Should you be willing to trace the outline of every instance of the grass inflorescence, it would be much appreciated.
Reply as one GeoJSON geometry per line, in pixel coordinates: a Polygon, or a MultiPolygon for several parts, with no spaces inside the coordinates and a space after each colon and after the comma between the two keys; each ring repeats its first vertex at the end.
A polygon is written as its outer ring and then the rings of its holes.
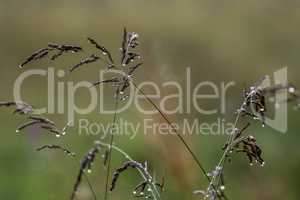
{"type": "MultiPolygon", "coordinates": [[[[168,117],[146,94],[135,82],[134,77],[136,70],[143,66],[142,57],[138,51],[139,43],[139,35],[134,32],[128,32],[125,27],[122,34],[119,56],[115,57],[111,50],[99,43],[94,38],[88,37],[87,41],[96,52],[86,57],[81,58],[78,62],[68,68],[69,75],[70,74],[85,68],[83,67],[92,63],[101,62],[107,71],[113,69],[118,70],[122,73],[104,80],[98,80],[91,82],[91,87],[95,87],[101,84],[109,84],[113,86],[114,90],[114,98],[115,110],[112,119],[114,126],[118,121],[117,111],[120,101],[124,101],[128,98],[127,90],[131,86],[140,94],[144,96],[154,109],[156,109],[162,118],[172,128],[168,130],[176,135],[198,167],[200,171],[207,180],[209,184],[202,190],[197,190],[193,192],[204,199],[216,200],[229,199],[225,193],[225,183],[224,179],[225,167],[227,162],[232,162],[232,154],[235,153],[245,155],[251,165],[258,164],[262,166],[266,164],[263,158],[263,147],[261,147],[253,134],[248,133],[249,128],[257,119],[264,127],[267,114],[267,97],[273,97],[277,94],[284,91],[289,95],[285,102],[294,103],[296,107],[300,107],[300,94],[296,87],[289,85],[277,85],[270,87],[262,87],[263,78],[250,87],[244,90],[243,95],[242,103],[236,111],[236,118],[234,122],[234,127],[231,132],[222,148],[223,152],[216,166],[210,172],[205,168],[202,159],[201,161],[180,133],[172,124],[168,117]]],[[[129,169],[135,169],[143,180],[132,190],[133,197],[146,198],[161,199],[161,193],[166,188],[164,178],[159,182],[156,181],[154,176],[150,173],[147,162],[139,162],[133,159],[122,149],[114,145],[114,127],[112,126],[110,130],[110,135],[106,144],[102,141],[95,141],[94,145],[90,148],[80,161],[75,160],[79,166],[79,170],[70,196],[71,200],[75,199],[83,179],[85,178],[93,195],[94,200],[98,199],[95,191],[86,173],[91,173],[95,159],[101,156],[104,167],[107,171],[103,180],[105,184],[104,193],[104,200],[109,199],[109,192],[114,192],[117,188],[117,183],[122,173],[124,173],[129,169]],[[111,177],[112,161],[112,152],[115,151],[123,156],[125,160],[120,167],[116,168],[111,177]]],[[[23,102],[4,101],[0,103],[0,107],[14,107],[13,114],[25,115],[25,121],[17,127],[16,132],[21,132],[29,127],[36,126],[48,133],[54,134],[58,139],[64,136],[69,129],[71,123],[67,123],[63,128],[58,128],[55,122],[40,115],[35,115],[33,106],[23,102]]],[[[75,53],[77,55],[84,50],[81,46],[76,45],[49,43],[46,47],[36,51],[19,64],[19,68],[23,69],[27,65],[31,64],[45,58],[55,60],[67,53],[75,53]]],[[[62,145],[54,144],[46,144],[37,148],[37,151],[54,150],[60,150],[70,157],[75,158],[77,154],[62,145]]]]}

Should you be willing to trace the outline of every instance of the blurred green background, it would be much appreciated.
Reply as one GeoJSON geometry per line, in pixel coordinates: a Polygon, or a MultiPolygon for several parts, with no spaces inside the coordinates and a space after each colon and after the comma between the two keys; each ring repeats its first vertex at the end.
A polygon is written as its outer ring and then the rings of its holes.
{"type": "MultiPolygon", "coordinates": [[[[205,81],[222,82],[235,81],[236,85],[230,92],[227,101],[227,115],[202,116],[193,111],[190,115],[176,114],[169,116],[172,121],[179,122],[185,117],[191,119],[198,118],[204,122],[214,122],[219,116],[229,121],[235,120],[233,114],[241,101],[241,91],[245,84],[250,84],[265,74],[270,74],[287,65],[289,81],[300,87],[299,72],[300,60],[299,56],[300,44],[300,2],[291,0],[254,0],[248,1],[180,0],[102,0],[68,1],[0,0],[0,100],[10,100],[13,96],[12,91],[15,79],[22,71],[17,68],[22,59],[49,42],[80,44],[88,45],[85,39],[89,35],[116,52],[120,45],[123,26],[140,34],[141,48],[145,65],[137,72],[137,82],[148,80],[160,83],[171,80],[176,80],[185,85],[185,67],[192,67],[192,85],[205,81]]],[[[80,166],[58,152],[35,153],[35,148],[41,144],[50,143],[66,143],[81,156],[90,148],[97,136],[77,135],[76,126],[62,142],[45,134],[16,134],[14,130],[24,118],[11,115],[11,109],[2,109],[0,114],[1,130],[0,155],[0,199],[26,200],[41,199],[68,199],[80,166]]],[[[263,128],[257,124],[250,131],[255,135],[263,149],[266,167],[250,167],[245,156],[235,156],[233,162],[228,165],[225,172],[227,195],[232,199],[292,199],[299,199],[300,174],[299,121],[300,113],[289,108],[287,135],[279,133],[269,127],[263,128]]],[[[115,143],[124,149],[134,158],[139,161],[147,160],[158,177],[164,176],[166,180],[166,190],[163,194],[163,199],[200,199],[192,194],[193,190],[205,188],[207,182],[177,139],[173,136],[145,135],[140,133],[134,141],[125,136],[117,136],[115,143]]],[[[188,136],[187,140],[207,169],[212,169],[222,153],[221,148],[225,140],[225,136],[188,136]]],[[[38,107],[44,105],[47,99],[45,78],[35,77],[26,81],[23,87],[23,99],[38,107]]],[[[110,195],[110,199],[133,199],[131,192],[140,179],[133,170],[122,176],[115,192],[110,195]]],[[[51,63],[44,61],[27,66],[27,69],[46,69],[49,65],[59,69],[65,69],[78,61],[81,57],[70,55],[51,63]]],[[[98,158],[91,178],[100,200],[103,196],[105,172],[98,158]]],[[[95,64],[78,71],[73,75],[60,80],[96,80],[100,64],[95,64]]],[[[133,108],[118,116],[133,122],[138,122],[146,118],[153,118],[160,123],[164,121],[158,116],[145,116],[139,113],[133,108]]],[[[95,112],[86,116],[76,116],[76,119],[85,118],[95,122],[108,123],[113,117],[95,112]]],[[[88,93],[84,90],[77,93],[77,104],[83,107],[87,104],[88,93]]],[[[81,187],[78,199],[92,199],[85,182],[81,187]]],[[[66,123],[66,116],[62,114],[47,116],[62,126],[66,123]]],[[[113,165],[114,169],[122,163],[122,158],[115,155],[113,165]]],[[[162,94],[166,95],[171,92],[162,87],[162,94]]],[[[218,102],[211,102],[212,106],[219,106],[218,102]]],[[[109,100],[111,95],[104,97],[109,100]]]]}

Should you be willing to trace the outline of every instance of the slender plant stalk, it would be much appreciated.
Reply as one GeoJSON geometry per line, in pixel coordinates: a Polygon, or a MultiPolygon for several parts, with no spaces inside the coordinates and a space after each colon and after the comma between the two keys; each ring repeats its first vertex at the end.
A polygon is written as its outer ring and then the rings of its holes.
{"type": "MultiPolygon", "coordinates": [[[[204,167],[196,155],[192,150],[185,140],[182,135],[179,134],[177,130],[170,121],[167,117],[157,105],[146,95],[142,89],[138,88],[138,87],[132,80],[131,82],[137,91],[144,96],[147,100],[159,113],[162,117],[168,124],[171,128],[172,130],[183,144],[188,152],[189,152],[195,162],[210,184],[211,180],[211,179],[208,175],[204,167]]],[[[225,198],[223,199],[227,200],[228,199],[225,194],[222,196],[219,195],[218,192],[216,192],[219,199],[225,198]]],[[[212,185],[213,189],[216,191],[217,191],[214,185],[212,185]]]]}
{"type": "MultiPolygon", "coordinates": [[[[232,146],[232,139],[234,136],[234,132],[237,127],[238,123],[240,119],[240,116],[241,112],[238,112],[234,123],[234,127],[230,135],[228,136],[226,144],[228,144],[221,157],[218,163],[217,167],[221,167],[222,172],[223,171],[223,167],[228,154],[232,146]]],[[[214,182],[217,178],[220,179],[220,174],[222,174],[223,173],[219,173],[218,176],[214,176],[211,178],[210,185],[213,185],[214,182]]],[[[241,109],[243,106],[242,104],[241,109]]]]}
{"type": "MultiPolygon", "coordinates": [[[[108,155],[107,172],[105,187],[105,193],[104,200],[107,200],[108,196],[109,179],[110,175],[111,164],[112,156],[112,150],[111,148],[113,144],[114,138],[114,134],[112,129],[110,129],[110,133],[111,133],[109,144],[110,144],[109,149],[108,155]]],[[[117,120],[117,113],[119,98],[118,92],[117,90],[116,95],[115,105],[114,112],[113,122],[112,126],[115,126],[115,124],[117,120]]]]}
{"type": "MultiPolygon", "coordinates": [[[[221,172],[215,175],[211,178],[210,185],[212,185],[213,186],[215,181],[219,182],[221,178],[221,175],[224,169],[224,165],[228,154],[229,154],[230,150],[235,144],[233,140],[233,139],[235,136],[235,132],[237,128],[238,124],[238,123],[240,120],[241,115],[241,111],[245,104],[246,104],[246,100],[244,100],[242,104],[238,110],[235,120],[234,124],[233,129],[227,139],[226,143],[227,145],[216,167],[220,168],[221,170],[221,172]]],[[[248,98],[250,94],[245,98],[246,99],[248,98]]]]}
{"type": "Polygon", "coordinates": [[[188,152],[190,153],[197,165],[208,180],[210,181],[210,179],[205,169],[201,163],[200,161],[195,154],[191,149],[187,143],[182,136],[178,133],[176,129],[173,125],[169,120],[167,117],[153,101],[144,93],[142,89],[138,88],[136,84],[132,81],[132,83],[139,93],[143,95],[147,100],[159,113],[162,117],[168,124],[171,128],[172,130],[184,145],[188,152]]]}
{"type": "Polygon", "coordinates": [[[83,171],[83,175],[86,180],[87,183],[89,188],[90,188],[91,192],[92,192],[93,198],[95,200],[97,200],[97,196],[95,190],[94,190],[92,185],[86,173],[84,172],[83,171]]]}

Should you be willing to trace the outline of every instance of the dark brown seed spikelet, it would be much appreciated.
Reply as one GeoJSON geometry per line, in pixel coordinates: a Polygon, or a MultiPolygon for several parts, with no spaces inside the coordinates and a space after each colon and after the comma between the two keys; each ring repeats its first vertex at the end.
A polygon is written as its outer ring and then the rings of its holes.
{"type": "Polygon", "coordinates": [[[12,102],[0,102],[0,108],[2,106],[6,106],[7,107],[16,105],[16,102],[10,101],[12,102]]]}
{"type": "Polygon", "coordinates": [[[35,61],[43,58],[50,52],[48,51],[50,51],[52,50],[48,48],[45,48],[41,49],[35,52],[24,60],[19,66],[19,68],[22,68],[26,65],[35,60],[35,61]]]}
{"type": "Polygon", "coordinates": [[[128,169],[129,167],[132,168],[136,169],[140,167],[141,164],[135,161],[127,161],[129,162],[125,162],[120,168],[116,169],[114,173],[113,174],[110,190],[111,191],[113,191],[115,189],[117,181],[121,173],[122,173],[128,169]]]}
{"type": "Polygon", "coordinates": [[[58,145],[44,145],[40,147],[35,150],[40,151],[47,149],[59,149],[61,150],[68,155],[73,156],[75,156],[75,153],[70,151],[70,150],[67,149],[58,145]]]}
{"type": "Polygon", "coordinates": [[[144,193],[145,190],[147,185],[148,185],[148,182],[146,181],[144,181],[140,183],[134,188],[133,193],[135,197],[143,197],[145,196],[144,193]]]}
{"type": "Polygon", "coordinates": [[[90,43],[95,46],[95,48],[99,49],[105,56],[106,54],[110,62],[111,65],[112,63],[113,65],[114,61],[111,54],[104,46],[100,45],[93,39],[89,37],[87,38],[90,43]]]}
{"type": "Polygon", "coordinates": [[[33,125],[41,123],[38,121],[33,120],[35,121],[30,121],[20,125],[20,126],[17,127],[16,131],[17,133],[24,129],[33,125]]]}
{"type": "Polygon", "coordinates": [[[127,46],[126,48],[127,38],[127,33],[126,26],[123,31],[123,35],[122,46],[122,50],[121,48],[122,52],[122,56],[121,63],[123,63],[126,56],[126,52],[127,46]]]}
{"type": "Polygon", "coordinates": [[[134,66],[129,68],[128,76],[129,75],[130,76],[134,73],[136,69],[142,65],[144,63],[139,63],[134,66]]]}
{"type": "Polygon", "coordinates": [[[76,69],[83,65],[92,63],[97,61],[97,59],[98,61],[100,57],[97,56],[93,54],[92,55],[88,57],[83,59],[77,64],[71,67],[70,67],[69,71],[72,72],[76,69]]]}
{"type": "Polygon", "coordinates": [[[32,106],[26,103],[22,102],[19,102],[9,101],[7,102],[0,102],[0,107],[5,107],[3,106],[7,107],[16,106],[16,108],[13,112],[13,114],[19,114],[21,115],[34,113],[32,112],[34,111],[32,106]]]}
{"type": "Polygon", "coordinates": [[[104,83],[118,83],[119,81],[119,79],[117,78],[113,78],[111,79],[105,80],[94,82],[96,83],[92,83],[92,86],[96,86],[101,84],[104,83]]]}
{"type": "Polygon", "coordinates": [[[61,50],[59,51],[50,58],[51,60],[55,60],[59,57],[63,55],[64,51],[61,50]]]}
{"type": "Polygon", "coordinates": [[[74,53],[77,52],[82,51],[82,48],[79,46],[66,44],[58,45],[60,44],[49,43],[48,46],[50,48],[65,52],[69,52],[70,51],[74,53]]]}
{"type": "Polygon", "coordinates": [[[69,199],[73,200],[74,199],[79,186],[82,180],[82,176],[84,175],[85,171],[85,170],[89,170],[87,171],[90,172],[92,165],[95,159],[96,154],[99,153],[100,149],[100,145],[96,143],[95,145],[96,146],[89,150],[89,151],[83,158],[81,162],[81,163],[78,175],[77,176],[76,181],[73,187],[73,192],[72,190],[71,198],[69,199]]]}
{"type": "Polygon", "coordinates": [[[30,116],[29,119],[35,120],[40,122],[42,123],[54,125],[56,124],[52,121],[46,118],[38,116],[30,116]]]}
{"type": "Polygon", "coordinates": [[[127,65],[132,62],[137,58],[140,58],[140,55],[136,53],[130,52],[128,54],[128,58],[126,59],[125,64],[127,65]]]}

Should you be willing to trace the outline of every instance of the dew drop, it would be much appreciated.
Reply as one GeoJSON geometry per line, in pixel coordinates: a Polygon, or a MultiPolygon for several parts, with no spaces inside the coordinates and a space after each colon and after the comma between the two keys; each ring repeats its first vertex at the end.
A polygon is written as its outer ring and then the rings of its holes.
{"type": "Polygon", "coordinates": [[[122,96],[121,99],[121,101],[125,101],[129,96],[127,94],[126,96],[122,96]]]}
{"type": "Polygon", "coordinates": [[[88,168],[87,173],[91,174],[89,173],[92,173],[92,171],[93,170],[89,169],[88,168]]]}
{"type": "Polygon", "coordinates": [[[135,196],[137,192],[135,191],[133,191],[133,193],[135,196]]]}
{"type": "Polygon", "coordinates": [[[220,185],[220,190],[224,191],[225,190],[225,186],[223,184],[221,187],[220,185]]]}
{"type": "Polygon", "coordinates": [[[59,78],[63,78],[65,75],[65,71],[63,70],[58,70],[57,75],[59,78]]]}
{"type": "Polygon", "coordinates": [[[147,191],[150,192],[152,191],[151,188],[148,188],[147,191]]]}
{"type": "Polygon", "coordinates": [[[295,88],[294,87],[290,87],[288,90],[288,92],[293,93],[295,92],[295,88]]]}
{"type": "Polygon", "coordinates": [[[133,36],[134,37],[136,38],[140,36],[136,33],[134,33],[133,36]]]}
{"type": "Polygon", "coordinates": [[[17,133],[19,133],[21,131],[17,129],[16,132],[17,133]]]}
{"type": "Polygon", "coordinates": [[[102,52],[103,55],[107,55],[107,53],[106,52],[102,52]]]}
{"type": "Polygon", "coordinates": [[[264,167],[265,166],[265,162],[262,162],[261,165],[261,167],[264,167]]]}
{"type": "Polygon", "coordinates": [[[56,137],[59,138],[62,136],[60,134],[56,134],[56,137]]]}

